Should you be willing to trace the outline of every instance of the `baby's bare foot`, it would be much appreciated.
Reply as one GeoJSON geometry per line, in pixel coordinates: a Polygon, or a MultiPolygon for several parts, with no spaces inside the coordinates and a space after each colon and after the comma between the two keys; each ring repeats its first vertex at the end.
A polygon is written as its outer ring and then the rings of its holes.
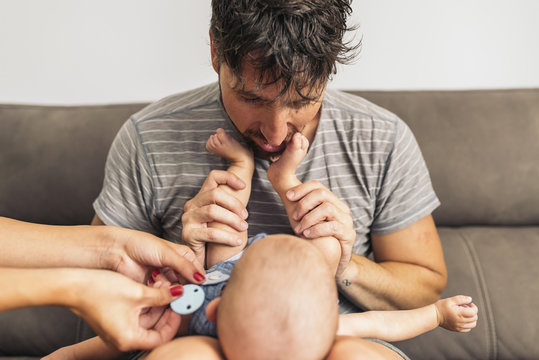
{"type": "Polygon", "coordinates": [[[297,168],[306,155],[309,144],[307,138],[300,133],[295,133],[282,155],[269,168],[267,174],[272,185],[278,193],[286,191],[292,187],[299,185],[300,183],[295,174],[297,168]]]}
{"type": "Polygon", "coordinates": [[[231,161],[233,165],[246,166],[252,168],[254,167],[253,158],[253,154],[251,150],[241,144],[229,135],[223,129],[219,128],[214,135],[211,135],[206,144],[206,149],[214,154],[227,159],[231,161]]]}

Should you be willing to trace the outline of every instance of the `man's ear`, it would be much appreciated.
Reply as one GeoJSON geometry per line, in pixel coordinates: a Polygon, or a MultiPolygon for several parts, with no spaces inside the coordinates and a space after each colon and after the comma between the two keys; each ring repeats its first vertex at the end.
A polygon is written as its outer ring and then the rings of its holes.
{"type": "Polygon", "coordinates": [[[211,57],[212,65],[216,73],[219,74],[219,63],[216,49],[214,45],[212,37],[211,30],[209,32],[210,43],[211,57]]]}
{"type": "Polygon", "coordinates": [[[207,319],[211,322],[216,322],[218,309],[221,299],[221,297],[218,297],[214,299],[207,305],[206,310],[206,315],[207,319]]]}

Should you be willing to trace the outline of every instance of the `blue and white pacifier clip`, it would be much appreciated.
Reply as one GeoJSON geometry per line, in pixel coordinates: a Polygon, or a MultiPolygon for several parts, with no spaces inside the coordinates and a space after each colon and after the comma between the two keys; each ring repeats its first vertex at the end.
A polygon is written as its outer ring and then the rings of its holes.
{"type": "Polygon", "coordinates": [[[202,286],[216,284],[228,280],[229,276],[219,271],[214,271],[206,274],[206,280],[201,286],[193,284],[187,284],[183,286],[184,292],[181,297],[171,302],[170,305],[173,311],[181,315],[185,315],[193,313],[203,305],[205,298],[205,293],[202,286]]]}

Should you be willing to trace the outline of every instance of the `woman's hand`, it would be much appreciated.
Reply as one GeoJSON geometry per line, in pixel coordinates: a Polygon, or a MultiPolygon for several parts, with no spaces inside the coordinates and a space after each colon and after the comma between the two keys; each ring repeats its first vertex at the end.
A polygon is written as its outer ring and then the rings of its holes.
{"type": "Polygon", "coordinates": [[[139,282],[146,282],[152,269],[161,269],[161,272],[167,274],[171,282],[186,281],[192,283],[199,283],[205,280],[203,266],[197,261],[194,252],[186,246],[169,242],[147,233],[107,225],[104,230],[108,231],[109,245],[102,251],[100,267],[121,273],[139,282]]]}
{"type": "MultiPolygon", "coordinates": [[[[106,269],[117,271],[139,282],[144,282],[153,268],[169,268],[176,278],[182,278],[190,282],[199,283],[204,280],[204,270],[201,264],[196,261],[194,254],[188,247],[175,244],[144,232],[112,226],[57,226],[36,224],[0,217],[0,247],[8,250],[0,252],[0,266],[24,268],[71,267],[106,269]]],[[[104,225],[97,215],[91,223],[97,225],[104,225]]]]}
{"type": "Polygon", "coordinates": [[[66,307],[82,318],[108,343],[123,351],[134,349],[151,349],[173,338],[180,326],[180,316],[172,311],[167,305],[184,293],[182,285],[171,286],[166,280],[158,280],[153,284],[154,288],[144,285],[114,271],[73,268],[24,269],[12,268],[0,268],[0,311],[15,309],[24,307],[52,305],[66,307]]]}
{"type": "Polygon", "coordinates": [[[114,272],[101,270],[65,269],[66,291],[71,294],[67,296],[68,303],[64,304],[88,323],[103,340],[122,351],[127,351],[137,349],[151,349],[172,339],[179,329],[181,318],[168,307],[169,303],[183,294],[183,287],[179,285],[170,287],[170,283],[158,281],[151,287],[136,282],[124,276],[114,272]]]}

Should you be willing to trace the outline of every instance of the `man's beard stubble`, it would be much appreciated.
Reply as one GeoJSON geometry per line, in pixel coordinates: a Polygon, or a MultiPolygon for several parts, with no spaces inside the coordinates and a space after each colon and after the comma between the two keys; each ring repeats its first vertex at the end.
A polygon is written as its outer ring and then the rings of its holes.
{"type": "MultiPolygon", "coordinates": [[[[251,139],[257,138],[267,142],[265,136],[258,130],[248,129],[241,134],[243,137],[247,146],[252,149],[256,157],[273,161],[277,160],[280,155],[287,149],[285,145],[280,151],[274,152],[268,152],[261,149],[256,142],[251,139]]],[[[293,129],[289,125],[288,129],[288,133],[283,143],[288,144],[296,132],[301,132],[301,130],[293,129]]],[[[220,77],[220,72],[218,75],[218,81],[220,101],[223,107],[223,109],[228,116],[223,100],[222,95],[222,91],[220,77]]],[[[229,115],[230,122],[235,125],[229,115]]]]}
{"type": "Polygon", "coordinates": [[[242,133],[246,143],[253,151],[256,157],[269,160],[274,161],[286,150],[286,146],[290,141],[295,133],[300,131],[296,129],[293,129],[289,126],[287,135],[283,143],[286,144],[282,149],[276,152],[271,152],[271,153],[261,149],[258,145],[253,139],[256,138],[266,142],[264,135],[258,130],[254,130],[248,129],[242,133]]]}

